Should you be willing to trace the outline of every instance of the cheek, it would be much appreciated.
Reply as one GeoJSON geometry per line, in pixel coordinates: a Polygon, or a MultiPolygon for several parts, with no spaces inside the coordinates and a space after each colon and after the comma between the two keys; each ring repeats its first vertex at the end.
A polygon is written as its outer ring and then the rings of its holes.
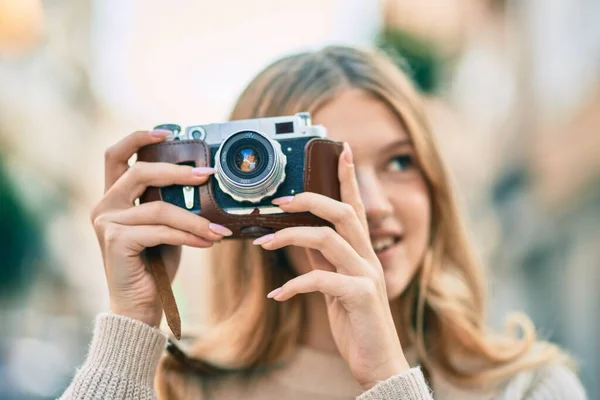
{"type": "Polygon", "coordinates": [[[406,189],[400,199],[399,207],[402,213],[401,217],[406,221],[412,225],[412,228],[420,228],[420,230],[429,230],[430,212],[430,199],[427,191],[424,185],[415,183],[414,185],[406,189]]]}
{"type": "Polygon", "coordinates": [[[404,238],[405,254],[412,269],[416,269],[426,249],[430,234],[431,212],[430,197],[426,185],[421,179],[410,183],[406,183],[401,187],[397,187],[393,198],[395,213],[402,226],[404,234],[404,238]]]}

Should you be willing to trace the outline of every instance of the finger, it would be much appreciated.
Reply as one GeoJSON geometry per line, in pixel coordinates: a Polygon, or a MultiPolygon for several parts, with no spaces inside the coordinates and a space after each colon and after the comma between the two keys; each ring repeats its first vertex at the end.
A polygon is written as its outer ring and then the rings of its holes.
{"type": "Polygon", "coordinates": [[[269,293],[268,297],[273,298],[278,301],[284,301],[289,299],[298,294],[306,293],[319,292],[329,296],[344,299],[351,297],[353,293],[357,293],[357,287],[359,284],[358,278],[345,275],[333,272],[320,270],[314,270],[291,279],[279,288],[269,293]]]}
{"type": "MultiPolygon", "coordinates": [[[[337,272],[336,271],[335,267],[325,259],[321,252],[316,250],[308,249],[304,249],[307,258],[311,269],[315,270],[316,269],[333,272],[337,272]]],[[[324,295],[327,306],[330,306],[333,301],[335,297],[328,295],[324,295]]]]}
{"type": "Polygon", "coordinates": [[[141,196],[148,187],[162,187],[176,184],[183,185],[197,186],[206,182],[210,175],[214,173],[214,169],[202,167],[200,168],[193,168],[189,166],[157,162],[137,162],[134,166],[128,169],[113,185],[106,194],[104,202],[118,208],[127,208],[132,207],[134,200],[141,196]]]}
{"type": "Polygon", "coordinates": [[[304,192],[297,195],[274,199],[272,203],[279,206],[283,211],[292,213],[297,212],[304,212],[308,211],[317,216],[332,223],[335,227],[336,231],[363,257],[368,257],[372,256],[372,248],[368,232],[363,227],[353,207],[347,203],[343,203],[323,195],[310,192],[304,192]]]}
{"type": "Polygon", "coordinates": [[[107,149],[105,153],[105,193],[109,190],[112,185],[116,182],[118,178],[126,172],[128,168],[128,161],[142,146],[160,142],[172,132],[166,130],[156,130],[152,131],[137,131],[129,135],[114,145],[107,149]]]}
{"type": "Polygon", "coordinates": [[[233,233],[227,228],[213,224],[204,218],[179,207],[163,201],[154,201],[124,210],[119,210],[110,214],[101,216],[100,218],[123,225],[165,225],[178,230],[187,232],[211,241],[217,241],[223,239],[223,236],[229,236],[233,233]]]}
{"type": "Polygon", "coordinates": [[[341,201],[351,205],[355,211],[362,225],[365,232],[369,232],[365,209],[361,198],[353,161],[353,157],[351,149],[347,142],[344,142],[344,150],[339,158],[338,171],[338,176],[340,183],[340,187],[341,201]]]}
{"type": "Polygon", "coordinates": [[[110,224],[105,231],[105,241],[109,247],[112,243],[128,244],[127,248],[132,250],[136,253],[140,253],[144,248],[157,246],[163,244],[178,246],[187,246],[201,248],[210,247],[215,243],[205,239],[194,235],[188,232],[181,231],[164,225],[148,225],[128,226],[116,224],[110,224]]]}
{"type": "Polygon", "coordinates": [[[364,267],[361,265],[365,262],[350,245],[335,231],[328,227],[306,227],[293,227],[280,230],[273,234],[264,236],[255,240],[254,244],[260,245],[267,250],[273,250],[292,245],[317,250],[322,254],[325,259],[335,267],[337,271],[351,275],[361,275],[364,267]]]}

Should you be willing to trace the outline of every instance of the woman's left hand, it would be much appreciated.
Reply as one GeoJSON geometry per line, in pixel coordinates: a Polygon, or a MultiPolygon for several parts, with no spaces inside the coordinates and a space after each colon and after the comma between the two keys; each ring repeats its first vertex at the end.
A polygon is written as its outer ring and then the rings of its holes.
{"type": "Polygon", "coordinates": [[[255,244],[260,244],[265,250],[273,250],[292,245],[307,248],[312,270],[289,281],[268,295],[278,301],[285,301],[299,293],[322,292],[325,296],[330,326],[334,340],[342,356],[348,364],[353,375],[364,389],[368,390],[378,382],[405,371],[410,368],[404,356],[390,309],[382,267],[371,245],[365,213],[357,184],[351,150],[345,142],[338,166],[341,194],[341,202],[319,194],[306,192],[294,196],[277,199],[272,201],[286,212],[293,213],[307,211],[332,223],[336,230],[329,227],[290,227],[255,240],[255,244]]]}

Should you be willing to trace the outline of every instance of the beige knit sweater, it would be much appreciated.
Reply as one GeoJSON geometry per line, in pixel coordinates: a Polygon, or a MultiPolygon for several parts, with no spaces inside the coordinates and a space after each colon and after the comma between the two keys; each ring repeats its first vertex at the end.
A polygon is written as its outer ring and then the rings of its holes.
{"type": "MultiPolygon", "coordinates": [[[[363,392],[341,356],[317,351],[308,347],[301,346],[292,360],[284,367],[266,375],[250,386],[244,385],[234,377],[227,378],[211,387],[211,399],[286,399],[290,400],[303,399],[325,400],[329,399],[388,400],[432,400],[433,396],[419,368],[415,368],[380,382],[368,391],[363,392]]],[[[60,399],[155,399],[153,384],[157,366],[166,344],[166,337],[161,331],[136,320],[107,313],[98,314],[88,357],[60,399]]],[[[540,370],[521,373],[493,391],[475,393],[462,391],[445,382],[434,375],[432,379],[436,400],[453,399],[470,400],[493,399],[564,400],[585,400],[586,396],[583,388],[576,376],[566,366],[554,365],[540,370]]],[[[202,399],[201,382],[197,376],[179,376],[180,398],[202,399]]]]}

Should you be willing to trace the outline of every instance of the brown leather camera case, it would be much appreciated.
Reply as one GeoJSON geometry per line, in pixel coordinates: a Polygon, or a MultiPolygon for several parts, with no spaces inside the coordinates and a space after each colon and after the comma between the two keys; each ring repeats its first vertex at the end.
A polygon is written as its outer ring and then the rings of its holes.
{"type": "MultiPolygon", "coordinates": [[[[331,224],[307,212],[300,213],[235,215],[227,213],[216,204],[210,180],[199,187],[201,216],[212,222],[225,226],[233,232],[232,238],[247,238],[256,237],[291,226],[322,226],[331,224]]],[[[344,147],[341,143],[326,139],[315,138],[309,141],[305,148],[304,191],[318,193],[339,200],[340,190],[337,172],[338,159],[344,147]]],[[[194,162],[196,167],[210,167],[210,154],[208,145],[199,139],[191,141],[170,141],[143,147],[138,152],[138,161],[151,162],[185,163],[194,162]]],[[[160,246],[145,249],[149,267],[155,278],[168,324],[175,336],[179,339],[181,335],[181,321],[168,278],[160,254],[160,246]]],[[[141,203],[162,200],[160,188],[149,187],[140,198],[141,203]]]]}

